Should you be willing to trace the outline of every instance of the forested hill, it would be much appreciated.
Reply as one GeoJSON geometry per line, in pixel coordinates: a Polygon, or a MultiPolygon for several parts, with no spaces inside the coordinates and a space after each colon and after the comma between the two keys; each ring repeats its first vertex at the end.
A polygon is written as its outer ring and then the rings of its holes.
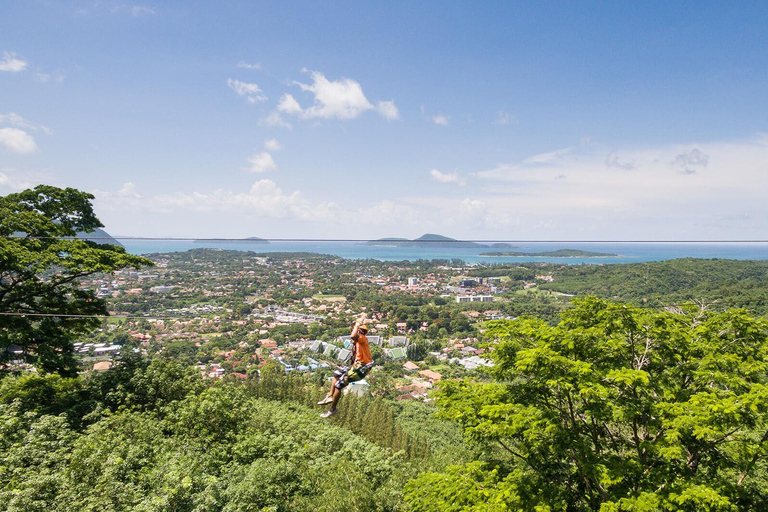
{"type": "Polygon", "coordinates": [[[318,418],[318,408],[312,406],[326,392],[313,381],[278,374],[244,382],[235,379],[216,382],[202,379],[198,370],[172,360],[129,359],[110,370],[66,379],[57,375],[6,377],[0,381],[0,509],[9,511],[152,510],[223,510],[320,511],[353,510],[392,511],[405,510],[402,486],[421,471],[464,462],[459,427],[432,419],[426,403],[396,405],[378,399],[347,396],[341,412],[330,421],[318,418]]]}
{"type": "Polygon", "coordinates": [[[587,265],[560,267],[554,273],[554,282],[542,284],[540,288],[575,295],[595,295],[635,303],[642,302],[652,306],[690,300],[719,301],[728,307],[746,307],[760,313],[768,312],[768,261],[748,261],[686,258],[659,262],[650,262],[637,264],[597,266],[587,265]]]}

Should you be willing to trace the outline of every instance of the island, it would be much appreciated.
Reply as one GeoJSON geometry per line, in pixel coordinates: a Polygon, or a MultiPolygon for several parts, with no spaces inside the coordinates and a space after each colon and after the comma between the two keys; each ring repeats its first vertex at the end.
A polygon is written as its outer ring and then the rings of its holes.
{"type": "Polygon", "coordinates": [[[493,243],[491,245],[468,241],[462,241],[441,235],[427,233],[416,239],[396,238],[392,237],[368,241],[365,245],[374,246],[401,247],[462,248],[479,248],[510,249],[515,248],[513,245],[505,243],[493,243]]]}
{"type": "Polygon", "coordinates": [[[537,257],[560,258],[590,258],[613,257],[620,256],[616,254],[602,253],[571,249],[559,249],[554,251],[534,252],[500,251],[481,253],[480,256],[491,257],[537,257]]]}

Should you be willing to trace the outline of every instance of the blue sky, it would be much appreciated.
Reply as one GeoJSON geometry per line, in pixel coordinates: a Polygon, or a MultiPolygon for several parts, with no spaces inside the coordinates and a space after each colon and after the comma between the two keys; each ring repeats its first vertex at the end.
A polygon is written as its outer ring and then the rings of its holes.
{"type": "Polygon", "coordinates": [[[112,234],[137,236],[326,237],[416,237],[429,231],[459,238],[520,239],[768,239],[768,4],[761,2],[531,2],[55,2],[5,1],[0,9],[0,195],[41,183],[74,187],[94,193],[98,215],[112,234]]]}

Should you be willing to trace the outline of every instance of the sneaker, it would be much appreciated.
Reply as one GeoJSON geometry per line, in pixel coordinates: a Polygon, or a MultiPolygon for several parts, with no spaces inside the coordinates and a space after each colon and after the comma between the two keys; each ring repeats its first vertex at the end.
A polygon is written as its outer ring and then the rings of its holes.
{"type": "Polygon", "coordinates": [[[317,402],[317,405],[324,405],[329,404],[333,402],[333,398],[329,396],[325,396],[321,401],[317,402]]]}
{"type": "Polygon", "coordinates": [[[330,409],[324,413],[320,414],[320,417],[323,418],[327,418],[337,413],[337,410],[335,409],[330,409]]]}

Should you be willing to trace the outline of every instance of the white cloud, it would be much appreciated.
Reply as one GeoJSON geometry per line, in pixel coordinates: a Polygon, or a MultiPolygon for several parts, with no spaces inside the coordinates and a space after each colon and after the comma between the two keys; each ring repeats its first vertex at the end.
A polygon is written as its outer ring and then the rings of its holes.
{"type": "Polygon", "coordinates": [[[296,99],[290,94],[285,93],[281,98],[279,102],[277,107],[278,111],[284,112],[288,114],[295,115],[299,115],[303,113],[303,111],[300,105],[296,99]]]}
{"type": "Polygon", "coordinates": [[[243,69],[257,70],[261,70],[262,68],[260,64],[256,63],[252,64],[241,61],[237,63],[237,67],[243,69]]]}
{"type": "Polygon", "coordinates": [[[555,236],[607,238],[659,238],[733,237],[760,238],[768,235],[768,223],[758,220],[768,217],[768,207],[764,199],[768,194],[765,163],[768,159],[768,141],[758,137],[750,140],[638,148],[624,147],[611,151],[592,145],[545,153],[474,174],[478,183],[487,182],[484,199],[492,210],[516,215],[530,222],[547,219],[547,230],[555,236]],[[751,232],[745,225],[723,220],[736,218],[747,214],[753,219],[751,232]],[[616,172],[619,168],[632,172],[616,172]]]}
{"type": "Polygon", "coordinates": [[[709,161],[709,156],[696,148],[694,148],[689,151],[677,155],[672,163],[674,165],[681,168],[681,173],[686,174],[694,174],[699,170],[708,165],[709,161]]]}
{"type": "Polygon", "coordinates": [[[399,112],[394,102],[395,101],[378,101],[376,107],[376,109],[379,113],[383,117],[388,120],[398,120],[400,117],[399,112]]]}
{"type": "Polygon", "coordinates": [[[568,147],[551,152],[534,155],[525,159],[522,163],[529,164],[548,164],[560,159],[564,156],[572,152],[574,148],[568,147]]]}
{"type": "Polygon", "coordinates": [[[32,136],[23,130],[16,128],[2,128],[0,131],[0,145],[4,146],[7,152],[22,154],[29,154],[39,150],[32,136]]]}
{"type": "Polygon", "coordinates": [[[626,170],[633,170],[635,167],[633,163],[627,162],[620,160],[618,155],[615,151],[610,153],[606,159],[605,165],[609,167],[614,167],[626,170]]]}
{"type": "Polygon", "coordinates": [[[432,120],[435,124],[440,125],[444,125],[442,126],[448,125],[450,119],[446,116],[441,114],[432,117],[432,120]]]}
{"type": "Polygon", "coordinates": [[[15,113],[12,112],[7,114],[0,114],[0,124],[5,124],[24,129],[36,131],[40,130],[47,134],[51,134],[52,130],[45,126],[27,120],[15,113]]]}
{"type": "Polygon", "coordinates": [[[247,192],[239,193],[222,189],[218,189],[210,193],[194,192],[190,194],[182,193],[157,196],[153,199],[167,209],[164,213],[169,213],[177,209],[207,212],[237,212],[261,217],[274,218],[286,218],[300,220],[315,220],[319,218],[319,214],[310,205],[301,192],[295,191],[289,194],[284,192],[272,180],[264,179],[255,183],[247,192]]]}
{"type": "Polygon", "coordinates": [[[20,172],[16,169],[2,169],[0,172],[0,188],[15,190],[22,190],[34,187],[36,183],[50,182],[51,178],[50,176],[42,176],[38,175],[34,176],[27,172],[20,172]]]}
{"type": "Polygon", "coordinates": [[[467,184],[466,178],[461,175],[457,170],[451,173],[443,173],[436,169],[431,169],[430,174],[434,180],[443,183],[454,183],[458,185],[463,186],[467,184]]]}
{"type": "Polygon", "coordinates": [[[314,105],[303,109],[297,99],[290,94],[284,94],[280,99],[277,110],[290,115],[295,115],[303,119],[339,119],[346,120],[356,118],[370,110],[374,110],[389,121],[399,119],[399,112],[394,101],[378,101],[375,106],[366,98],[361,86],[357,81],[347,78],[330,81],[321,72],[311,72],[312,84],[307,84],[296,81],[292,82],[306,92],[310,92],[314,97],[314,105]]]}
{"type": "Polygon", "coordinates": [[[365,96],[359,83],[349,78],[343,78],[330,82],[321,72],[311,72],[312,84],[306,84],[299,82],[293,82],[304,91],[314,94],[315,101],[313,106],[303,110],[301,116],[308,119],[317,118],[328,119],[332,118],[343,119],[354,119],[366,111],[374,108],[365,96]]]}
{"type": "Polygon", "coordinates": [[[259,120],[259,125],[263,126],[274,127],[280,127],[285,128],[289,130],[293,127],[291,124],[283,119],[279,111],[275,110],[266,117],[259,120]]]}
{"type": "Polygon", "coordinates": [[[2,55],[2,59],[0,59],[0,71],[13,72],[18,72],[22,71],[27,68],[28,64],[26,61],[16,58],[16,54],[11,52],[3,51],[0,55],[2,55]]]}
{"type": "Polygon", "coordinates": [[[269,152],[261,152],[256,154],[255,154],[248,158],[248,163],[250,164],[249,171],[255,173],[262,173],[279,169],[269,152]]]}
{"type": "Polygon", "coordinates": [[[227,85],[232,89],[240,96],[246,97],[247,101],[250,103],[254,103],[267,100],[267,97],[256,83],[249,83],[229,78],[227,81],[227,85]]]}
{"type": "Polygon", "coordinates": [[[264,144],[264,148],[268,150],[269,151],[278,151],[282,149],[283,147],[281,143],[272,137],[271,139],[269,139],[265,140],[264,144]]]}

